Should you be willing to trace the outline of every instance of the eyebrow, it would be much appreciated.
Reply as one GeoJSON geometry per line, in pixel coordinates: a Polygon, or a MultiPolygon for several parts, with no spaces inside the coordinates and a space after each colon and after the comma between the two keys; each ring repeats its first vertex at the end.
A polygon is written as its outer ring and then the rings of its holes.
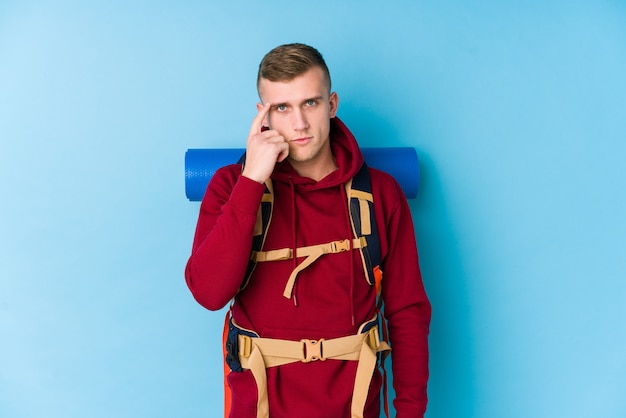
{"type": "Polygon", "coordinates": [[[305,99],[302,103],[304,103],[311,100],[315,101],[319,101],[323,99],[323,96],[319,95],[321,96],[317,96],[305,99]]]}
{"type": "MultiPolygon", "coordinates": [[[[323,99],[323,96],[321,95],[317,96],[304,99],[301,103],[302,104],[312,100],[315,101],[319,101],[323,99]]],[[[286,106],[290,105],[286,102],[279,102],[281,103],[277,103],[271,106],[272,108],[276,108],[280,106],[286,106]]]]}

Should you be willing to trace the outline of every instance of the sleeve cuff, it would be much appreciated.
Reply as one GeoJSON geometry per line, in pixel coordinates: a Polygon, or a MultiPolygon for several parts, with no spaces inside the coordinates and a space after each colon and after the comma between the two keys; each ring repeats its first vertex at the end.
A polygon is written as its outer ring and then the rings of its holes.
{"type": "Polygon", "coordinates": [[[252,216],[256,216],[262,197],[265,191],[265,185],[257,182],[244,176],[239,176],[239,177],[233,189],[228,203],[236,210],[252,216]]]}

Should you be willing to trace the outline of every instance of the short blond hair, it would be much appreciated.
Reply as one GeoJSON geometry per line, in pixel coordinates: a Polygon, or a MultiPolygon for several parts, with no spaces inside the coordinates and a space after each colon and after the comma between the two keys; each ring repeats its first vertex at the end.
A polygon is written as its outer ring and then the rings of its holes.
{"type": "Polygon", "coordinates": [[[314,67],[318,67],[323,70],[329,93],[331,88],[331,80],[329,71],[324,59],[320,52],[316,49],[310,46],[299,43],[292,43],[279,46],[273,49],[265,55],[260,64],[257,79],[257,90],[262,79],[266,79],[273,82],[280,81],[289,81],[303,74],[314,67]]]}

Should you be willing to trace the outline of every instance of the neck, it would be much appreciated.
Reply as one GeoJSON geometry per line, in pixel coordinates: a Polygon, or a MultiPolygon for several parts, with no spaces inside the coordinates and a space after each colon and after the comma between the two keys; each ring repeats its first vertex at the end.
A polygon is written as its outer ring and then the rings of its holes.
{"type": "Polygon", "coordinates": [[[309,178],[317,181],[321,180],[329,174],[338,169],[336,162],[332,153],[329,153],[328,157],[320,160],[310,161],[303,161],[289,160],[289,161],[293,168],[300,176],[309,178]]]}

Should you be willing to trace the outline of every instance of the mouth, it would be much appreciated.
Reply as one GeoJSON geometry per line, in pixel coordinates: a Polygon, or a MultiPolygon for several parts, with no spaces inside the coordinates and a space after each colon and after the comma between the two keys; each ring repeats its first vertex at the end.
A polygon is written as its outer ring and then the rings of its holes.
{"type": "Polygon", "coordinates": [[[292,143],[299,144],[305,144],[309,142],[314,137],[299,137],[301,138],[296,138],[291,140],[292,143]]]}

